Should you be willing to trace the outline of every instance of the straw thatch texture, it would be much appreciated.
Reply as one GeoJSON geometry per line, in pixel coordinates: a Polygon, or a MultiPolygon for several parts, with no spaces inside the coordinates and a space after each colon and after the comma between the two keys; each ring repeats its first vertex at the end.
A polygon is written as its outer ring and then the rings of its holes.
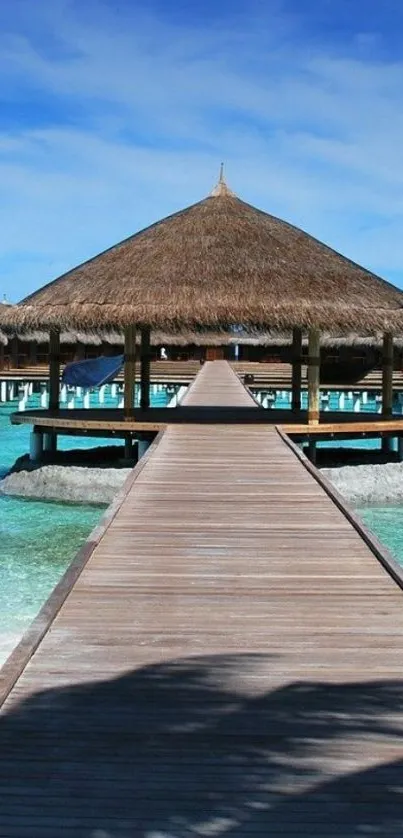
{"type": "Polygon", "coordinates": [[[169,331],[202,327],[218,329],[237,323],[262,329],[288,329],[297,326],[336,331],[355,330],[365,333],[388,329],[395,332],[403,331],[403,294],[395,287],[355,264],[300,230],[241,201],[222,184],[212,196],[151,226],[64,275],[24,300],[22,304],[2,312],[2,323],[32,329],[54,325],[64,329],[85,330],[123,327],[131,323],[144,324],[169,331]]]}
{"type": "MultiPolygon", "coordinates": [[[[150,342],[152,346],[175,346],[182,347],[233,346],[237,344],[244,346],[265,347],[283,347],[292,345],[292,332],[288,331],[253,330],[231,331],[183,330],[176,332],[165,332],[152,329],[150,342]]],[[[100,347],[104,345],[119,346],[124,347],[124,332],[120,330],[100,330],[96,332],[60,332],[60,344],[74,345],[79,343],[83,345],[100,347]]],[[[354,347],[367,347],[382,348],[383,342],[383,335],[380,331],[369,335],[364,335],[354,332],[347,332],[343,335],[335,335],[331,333],[323,332],[320,339],[321,347],[325,348],[354,347]]],[[[40,345],[47,345],[49,341],[49,331],[28,331],[14,332],[10,331],[7,335],[0,330],[0,343],[6,345],[13,336],[25,343],[34,342],[40,345]]],[[[403,336],[397,336],[394,340],[395,347],[403,348],[403,336]]],[[[308,335],[304,334],[302,338],[302,346],[308,346],[308,335]]],[[[141,333],[137,330],[136,337],[136,344],[140,346],[141,338],[141,333]]]]}

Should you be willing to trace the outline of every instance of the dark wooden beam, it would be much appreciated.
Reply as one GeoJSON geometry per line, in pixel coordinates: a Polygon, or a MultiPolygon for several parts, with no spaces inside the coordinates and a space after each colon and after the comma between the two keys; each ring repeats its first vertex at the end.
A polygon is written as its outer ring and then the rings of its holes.
{"type": "Polygon", "coordinates": [[[300,412],[301,407],[301,389],[302,371],[301,367],[302,363],[302,329],[298,328],[294,328],[292,338],[292,402],[291,406],[294,413],[300,412]]]}
{"type": "Polygon", "coordinates": [[[150,405],[150,364],[151,360],[150,347],[150,327],[143,327],[141,330],[141,351],[140,374],[140,405],[141,409],[148,409],[150,405]]]}
{"type": "Polygon", "coordinates": [[[125,328],[124,361],[124,413],[125,419],[131,419],[134,414],[135,382],[136,378],[136,327],[132,325],[125,328]]]}
{"type": "Polygon", "coordinates": [[[309,329],[309,336],[308,363],[308,424],[319,424],[320,402],[320,332],[316,329],[309,329]]]}
{"type": "MultiPolygon", "coordinates": [[[[385,332],[383,336],[382,371],[382,415],[384,419],[388,419],[392,417],[393,405],[393,372],[394,354],[393,337],[391,333],[385,332]]],[[[393,441],[387,437],[383,437],[381,445],[383,454],[388,454],[392,451],[393,441]]]]}
{"type": "Polygon", "coordinates": [[[49,410],[59,410],[60,385],[60,330],[53,328],[50,330],[49,347],[49,410]]]}

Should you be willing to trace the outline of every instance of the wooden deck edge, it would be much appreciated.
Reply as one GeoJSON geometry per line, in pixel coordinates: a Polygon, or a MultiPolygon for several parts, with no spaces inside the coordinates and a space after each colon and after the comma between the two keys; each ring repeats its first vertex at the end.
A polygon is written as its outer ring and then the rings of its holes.
{"type": "Polygon", "coordinates": [[[240,376],[244,375],[242,376],[246,375],[242,373],[237,373],[230,364],[231,369],[234,374],[243,388],[254,403],[260,410],[265,409],[262,405],[257,399],[257,397],[253,395],[248,385],[247,386],[240,376]]]}
{"type": "Polygon", "coordinates": [[[403,569],[393,557],[388,549],[366,526],[343,497],[333,485],[310,461],[303,452],[288,436],[281,427],[275,426],[276,431],[284,442],[294,453],[306,469],[314,478],[358,533],[378,560],[397,584],[403,591],[403,569]]]}
{"type": "MultiPolygon", "coordinates": [[[[351,433],[355,432],[358,435],[374,432],[378,433],[393,434],[399,437],[403,432],[403,421],[402,417],[393,417],[390,419],[377,419],[378,414],[369,411],[366,415],[373,417],[368,420],[361,420],[338,422],[326,422],[322,421],[323,412],[320,413],[321,420],[318,425],[310,425],[307,423],[295,423],[295,424],[284,422],[278,426],[281,430],[287,434],[301,434],[314,437],[327,434],[336,434],[346,432],[351,433]]],[[[354,414],[348,412],[348,417],[364,414],[354,414]]]]}
{"type": "Polygon", "coordinates": [[[183,406],[187,406],[183,403],[187,397],[192,390],[195,384],[199,374],[203,367],[202,363],[200,366],[200,370],[192,377],[186,387],[186,390],[177,404],[177,407],[183,406]]]}
{"type": "Polygon", "coordinates": [[[0,709],[49,629],[102,538],[115,518],[123,502],[161,440],[165,431],[161,431],[151,444],[147,451],[129,475],[124,484],[106,510],[100,521],[91,532],[86,541],[75,556],[58,583],[18,643],[0,669],[0,709]]]}
{"type": "MultiPolygon", "coordinates": [[[[124,436],[125,431],[142,432],[158,432],[166,429],[168,423],[153,421],[142,422],[135,419],[133,421],[121,419],[118,422],[111,419],[104,420],[93,418],[81,419],[76,419],[60,418],[46,415],[49,411],[42,409],[38,408],[37,410],[30,410],[21,412],[17,411],[10,414],[10,421],[12,425],[35,425],[39,427],[48,428],[61,429],[60,433],[67,428],[78,428],[89,432],[92,430],[104,430],[113,433],[120,433],[124,436]]],[[[99,410],[96,407],[91,409],[83,409],[88,416],[91,411],[99,410]]]]}

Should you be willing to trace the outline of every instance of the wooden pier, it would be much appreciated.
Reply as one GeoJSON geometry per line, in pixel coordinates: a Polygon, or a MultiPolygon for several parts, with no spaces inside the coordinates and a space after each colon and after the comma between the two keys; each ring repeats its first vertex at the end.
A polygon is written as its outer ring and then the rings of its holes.
{"type": "MultiPolygon", "coordinates": [[[[93,536],[3,670],[3,707],[0,719],[0,837],[7,838],[185,838],[189,836],[357,838],[364,835],[399,836],[403,835],[403,592],[374,552],[377,544],[357,530],[315,476],[315,470],[299,457],[275,428],[257,424],[169,424],[134,471],[121,498],[110,511],[104,529],[93,536]]],[[[255,403],[226,362],[214,362],[203,367],[184,400],[185,406],[252,408],[255,403]]],[[[402,574],[379,548],[379,555],[399,581],[402,574]]]]}

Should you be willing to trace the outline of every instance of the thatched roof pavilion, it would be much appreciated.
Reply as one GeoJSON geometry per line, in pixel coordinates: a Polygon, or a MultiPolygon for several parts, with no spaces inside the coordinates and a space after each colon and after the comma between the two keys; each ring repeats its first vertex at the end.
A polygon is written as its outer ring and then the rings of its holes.
{"type": "Polygon", "coordinates": [[[229,189],[222,178],[208,198],[150,226],[75,268],[42,288],[5,313],[15,326],[32,329],[54,327],[79,330],[123,327],[134,324],[175,331],[193,327],[226,328],[237,322],[247,326],[275,329],[316,328],[335,331],[358,330],[368,333],[378,330],[403,331],[403,293],[389,283],[344,257],[301,230],[242,201],[229,189]]]}
{"type": "MultiPolygon", "coordinates": [[[[147,406],[148,362],[151,328],[172,333],[203,330],[220,330],[229,335],[235,323],[250,331],[292,330],[295,371],[293,378],[293,406],[299,405],[302,330],[309,330],[309,416],[312,421],[318,420],[319,362],[319,332],[344,333],[353,331],[369,335],[382,331],[384,337],[385,379],[385,409],[391,410],[391,372],[393,360],[392,334],[403,333],[403,293],[391,284],[336,252],[301,230],[240,200],[227,186],[221,173],[219,182],[209,197],[148,227],[56,279],[14,306],[0,313],[1,328],[22,331],[50,329],[52,355],[58,357],[61,331],[82,331],[125,330],[125,406],[128,413],[132,411],[136,348],[136,326],[142,333],[141,376],[144,389],[142,405],[147,406]]],[[[53,378],[55,394],[51,404],[57,404],[57,371],[54,365],[53,378]]]]}

